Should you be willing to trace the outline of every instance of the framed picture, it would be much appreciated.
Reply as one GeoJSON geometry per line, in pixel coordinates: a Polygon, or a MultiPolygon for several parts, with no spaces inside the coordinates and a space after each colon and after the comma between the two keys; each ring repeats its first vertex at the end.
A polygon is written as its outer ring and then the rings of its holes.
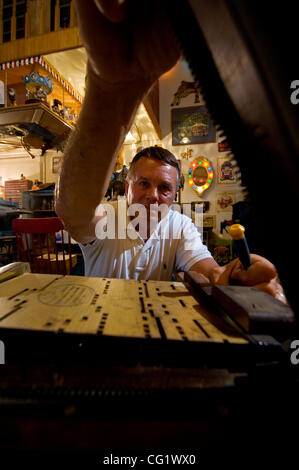
{"type": "Polygon", "coordinates": [[[178,108],[172,109],[172,115],[171,119],[172,125],[172,145],[185,145],[215,142],[215,127],[205,106],[195,106],[197,107],[178,108]]]}
{"type": "Polygon", "coordinates": [[[216,215],[212,215],[204,214],[203,217],[203,226],[207,228],[216,228],[216,215]]]}
{"type": "Polygon", "coordinates": [[[229,158],[225,157],[218,157],[217,162],[217,180],[218,184],[233,184],[237,183],[237,178],[235,173],[233,167],[232,163],[229,158]]]}
{"type": "Polygon", "coordinates": [[[236,194],[233,192],[221,192],[223,193],[216,194],[216,211],[219,212],[229,212],[232,210],[232,206],[236,201],[236,194]]]}
{"type": "Polygon", "coordinates": [[[52,173],[58,173],[59,171],[60,166],[61,162],[61,157],[52,157],[52,173]]]}
{"type": "Polygon", "coordinates": [[[220,266],[224,265],[228,263],[232,260],[232,240],[222,239],[212,239],[209,243],[209,249],[213,257],[220,266]]]}

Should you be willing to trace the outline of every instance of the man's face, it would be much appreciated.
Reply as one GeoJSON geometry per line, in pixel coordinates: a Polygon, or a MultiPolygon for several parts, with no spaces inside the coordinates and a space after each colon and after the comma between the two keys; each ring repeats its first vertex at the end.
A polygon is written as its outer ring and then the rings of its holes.
{"type": "Polygon", "coordinates": [[[177,172],[176,168],[168,164],[163,163],[155,159],[141,157],[134,166],[130,180],[126,182],[126,193],[128,205],[139,203],[144,205],[149,214],[150,205],[159,206],[157,205],[165,204],[169,207],[172,203],[176,194],[177,172]]]}

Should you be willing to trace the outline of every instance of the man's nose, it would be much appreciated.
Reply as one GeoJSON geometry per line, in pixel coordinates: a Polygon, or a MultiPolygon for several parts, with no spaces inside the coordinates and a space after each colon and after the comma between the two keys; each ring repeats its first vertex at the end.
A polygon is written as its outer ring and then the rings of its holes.
{"type": "Polygon", "coordinates": [[[151,186],[148,190],[146,196],[148,201],[152,204],[158,201],[159,197],[158,192],[158,188],[154,186],[151,186]]]}

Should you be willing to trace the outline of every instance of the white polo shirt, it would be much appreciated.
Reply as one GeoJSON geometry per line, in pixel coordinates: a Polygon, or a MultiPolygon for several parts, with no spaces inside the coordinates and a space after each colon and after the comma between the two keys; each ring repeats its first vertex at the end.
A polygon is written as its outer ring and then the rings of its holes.
{"type": "MultiPolygon", "coordinates": [[[[125,238],[103,239],[96,239],[92,244],[80,245],[84,258],[86,276],[112,278],[117,278],[141,280],[156,280],[169,281],[175,270],[187,271],[198,261],[212,257],[206,246],[202,242],[200,234],[190,218],[171,209],[168,213],[159,223],[149,239],[145,242],[131,224],[127,216],[127,229],[125,238]]],[[[117,238],[118,230],[118,204],[112,204],[115,209],[115,233],[117,238]]]]}

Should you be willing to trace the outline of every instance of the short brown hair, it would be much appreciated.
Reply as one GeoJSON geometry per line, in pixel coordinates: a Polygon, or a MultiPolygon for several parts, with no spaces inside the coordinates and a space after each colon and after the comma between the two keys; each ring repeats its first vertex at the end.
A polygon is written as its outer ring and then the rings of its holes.
{"type": "Polygon", "coordinates": [[[180,187],[180,171],[178,161],[174,155],[171,152],[164,148],[156,146],[152,146],[143,149],[136,154],[131,162],[129,170],[127,175],[127,179],[130,179],[132,174],[132,170],[134,166],[140,158],[144,157],[145,158],[149,158],[158,160],[165,164],[169,164],[177,169],[177,191],[180,187]]]}

